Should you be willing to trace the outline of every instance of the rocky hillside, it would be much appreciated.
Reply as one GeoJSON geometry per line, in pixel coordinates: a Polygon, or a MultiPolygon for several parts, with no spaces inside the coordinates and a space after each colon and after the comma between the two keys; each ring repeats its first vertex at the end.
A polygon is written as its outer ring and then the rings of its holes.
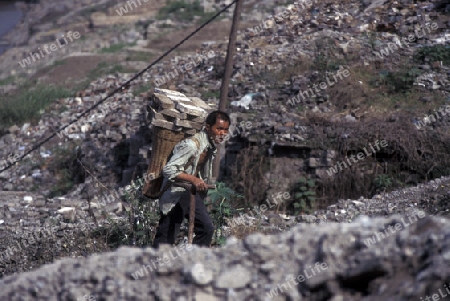
{"type": "MultiPolygon", "coordinates": [[[[264,168],[271,171],[257,177],[253,183],[246,183],[247,191],[241,191],[248,198],[257,191],[262,192],[251,202],[260,202],[265,195],[292,189],[299,177],[310,177],[317,180],[323,198],[371,196],[392,184],[398,187],[449,174],[448,138],[449,114],[422,120],[423,115],[447,109],[450,89],[448,59],[449,16],[445,13],[448,8],[443,1],[435,1],[428,5],[397,2],[347,2],[320,1],[313,7],[307,4],[274,7],[270,11],[271,2],[265,1],[253,7],[246,6],[241,27],[253,23],[240,31],[233,75],[229,96],[234,122],[251,121],[251,128],[239,133],[244,139],[229,147],[226,163],[232,166],[237,159],[235,154],[249,143],[272,157],[264,168]],[[385,139],[389,146],[358,164],[358,174],[349,169],[331,177],[326,173],[347,155],[356,154],[377,139],[385,139]],[[359,189],[350,189],[354,183],[343,183],[347,171],[351,173],[359,189]],[[385,180],[381,186],[376,184],[377,177],[385,180]],[[248,103],[238,106],[244,97],[248,103]],[[288,179],[278,184],[280,176],[288,179]],[[349,187],[340,192],[338,186],[349,187]],[[261,181],[266,189],[259,189],[261,181]]],[[[90,172],[105,187],[123,186],[129,183],[136,168],[145,169],[151,144],[147,130],[145,91],[155,86],[168,87],[209,102],[211,107],[217,107],[218,94],[225,55],[225,40],[197,40],[196,51],[172,57],[156,65],[79,122],[29,156],[24,162],[0,175],[0,187],[6,190],[37,190],[49,197],[74,191],[79,183],[89,184],[81,198],[100,195],[92,177],[79,172],[90,172]],[[181,70],[188,64],[194,65],[189,73],[181,70]]],[[[67,15],[52,10],[51,1],[46,1],[29,13],[37,16],[53,14],[61,28],[74,31],[75,20],[83,19],[86,24],[80,32],[85,38],[46,57],[56,60],[56,65],[48,70],[38,69],[43,60],[26,69],[42,83],[57,83],[69,75],[71,83],[85,78],[88,71],[87,88],[75,91],[76,97],[62,98],[40,112],[38,122],[19,124],[7,128],[0,140],[2,158],[7,161],[24,152],[81,113],[132,76],[130,71],[145,67],[149,58],[173,45],[173,40],[192,29],[189,21],[176,19],[176,24],[142,15],[138,21],[115,23],[116,30],[93,22],[100,11],[111,18],[121,3],[106,3],[93,7],[77,2],[73,14],[67,15]],[[73,52],[60,63],[56,59],[67,55],[66,51],[73,52]],[[180,34],[174,30],[175,25],[184,26],[180,34]]],[[[9,65],[19,50],[12,49],[2,56],[5,70],[13,70],[9,65]]],[[[62,32],[53,32],[45,27],[32,27],[54,39],[62,32]]],[[[212,31],[201,36],[207,36],[230,23],[223,20],[212,26],[212,31]]],[[[6,119],[18,113],[12,103],[13,110],[3,110],[6,119]]],[[[162,3],[142,11],[157,13],[162,3]]],[[[42,44],[30,40],[27,50],[42,44]]],[[[132,11],[133,16],[139,16],[138,11],[132,11]]]]}
{"type": "MultiPolygon", "coordinates": [[[[450,109],[450,5],[444,0],[414,3],[410,1],[353,1],[279,2],[269,1],[245,2],[239,33],[229,95],[233,139],[226,145],[224,181],[246,197],[234,207],[244,208],[243,215],[228,219],[219,232],[229,240],[223,248],[191,250],[153,249],[121,248],[115,252],[83,258],[98,252],[110,251],[124,245],[139,245],[136,228],[144,211],[153,214],[144,232],[150,237],[157,219],[155,206],[137,207],[130,195],[118,194],[147,168],[152,144],[147,107],[150,88],[168,88],[205,100],[211,108],[217,108],[231,12],[210,26],[74,124],[25,157],[21,162],[0,174],[0,275],[0,299],[11,300],[248,300],[415,300],[450,291],[448,218],[450,207],[450,117],[446,110],[450,109]],[[288,192],[291,197],[265,211],[262,204],[275,202],[271,196],[288,192]],[[388,144],[365,156],[378,139],[388,144]],[[66,257],[72,257],[38,269],[33,269],[66,257]]],[[[117,11],[126,4],[119,1],[82,1],[64,2],[48,0],[23,7],[29,17],[6,38],[15,46],[0,57],[0,118],[0,169],[87,110],[195,29],[201,21],[230,1],[201,1],[204,11],[192,4],[181,9],[159,1],[149,1],[121,16],[117,11]],[[80,38],[24,68],[18,63],[36,50],[70,32],[80,32],[80,38]],[[70,90],[53,97],[35,92],[54,86],[70,90]],[[40,107],[40,100],[49,101],[40,107]]]]}

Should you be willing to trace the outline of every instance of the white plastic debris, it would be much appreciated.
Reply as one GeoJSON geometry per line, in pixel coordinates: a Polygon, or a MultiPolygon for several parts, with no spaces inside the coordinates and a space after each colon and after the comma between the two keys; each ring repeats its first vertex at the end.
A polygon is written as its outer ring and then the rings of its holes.
{"type": "Polygon", "coordinates": [[[280,217],[285,220],[289,220],[292,218],[284,214],[279,214],[280,217]]]}
{"type": "Polygon", "coordinates": [[[51,151],[49,150],[47,150],[43,152],[40,152],[40,156],[43,158],[47,158],[50,157],[51,153],[51,151]]]}
{"type": "Polygon", "coordinates": [[[55,212],[59,213],[57,214],[62,214],[64,218],[70,220],[74,220],[76,213],[76,208],[74,207],[63,207],[55,212]]]}
{"type": "Polygon", "coordinates": [[[32,177],[35,178],[41,178],[42,176],[41,171],[39,170],[34,170],[32,174],[32,177]]]}
{"type": "Polygon", "coordinates": [[[249,109],[249,106],[253,99],[253,96],[256,94],[254,93],[248,93],[238,101],[233,101],[232,100],[231,105],[236,106],[241,106],[245,108],[245,109],[249,109]]]}

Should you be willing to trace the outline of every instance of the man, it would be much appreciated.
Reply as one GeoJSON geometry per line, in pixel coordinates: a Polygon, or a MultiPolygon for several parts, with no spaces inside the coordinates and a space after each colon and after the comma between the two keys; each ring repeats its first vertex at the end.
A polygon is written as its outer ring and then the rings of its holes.
{"type": "MultiPolygon", "coordinates": [[[[172,157],[163,169],[162,173],[164,177],[162,188],[166,185],[167,181],[184,181],[192,183],[196,188],[197,192],[196,197],[194,230],[195,236],[192,243],[209,247],[211,243],[214,231],[214,226],[212,221],[203,202],[207,192],[207,185],[211,184],[212,170],[212,166],[216,153],[216,147],[218,143],[222,143],[227,137],[230,124],[230,117],[225,112],[219,111],[214,111],[207,116],[205,129],[201,131],[192,137],[180,141],[174,148],[172,157]]],[[[184,217],[189,218],[190,196],[190,192],[185,190],[184,188],[171,186],[167,191],[163,193],[159,200],[161,215],[156,235],[154,240],[153,247],[157,247],[162,243],[174,244],[175,240],[179,233],[184,217]]]]}

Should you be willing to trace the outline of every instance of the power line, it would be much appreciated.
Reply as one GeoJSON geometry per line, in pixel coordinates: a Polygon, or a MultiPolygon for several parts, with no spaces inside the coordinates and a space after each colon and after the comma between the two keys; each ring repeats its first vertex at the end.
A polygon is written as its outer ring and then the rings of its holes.
{"type": "Polygon", "coordinates": [[[34,151],[50,140],[54,137],[61,131],[79,120],[85,115],[97,107],[109,98],[128,85],[143,74],[169,54],[179,47],[207,25],[213,21],[220,15],[237,2],[237,0],[235,0],[226,6],[190,34],[177,44],[167,51],[156,60],[144,69],[138,73],[100,100],[90,108],[86,110],[80,115],[75,119],[36,145],[32,147],[29,151],[25,153],[16,160],[18,161],[10,162],[9,165],[0,170],[0,173],[7,170],[13,166],[17,163],[23,160],[26,156],[34,151]]]}

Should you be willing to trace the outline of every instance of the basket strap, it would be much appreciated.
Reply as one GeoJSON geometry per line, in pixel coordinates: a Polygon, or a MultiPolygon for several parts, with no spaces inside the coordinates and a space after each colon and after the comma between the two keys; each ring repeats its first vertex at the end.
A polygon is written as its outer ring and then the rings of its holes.
{"type": "Polygon", "coordinates": [[[193,140],[195,142],[198,149],[200,148],[200,144],[199,140],[195,137],[194,136],[189,139],[193,140]]]}
{"type": "MultiPolygon", "coordinates": [[[[193,155],[188,161],[185,165],[184,167],[185,171],[187,167],[192,164],[195,159],[195,155],[193,155]]],[[[200,147],[200,143],[196,137],[192,137],[188,139],[190,139],[193,140],[196,144],[198,150],[200,147]]]]}

